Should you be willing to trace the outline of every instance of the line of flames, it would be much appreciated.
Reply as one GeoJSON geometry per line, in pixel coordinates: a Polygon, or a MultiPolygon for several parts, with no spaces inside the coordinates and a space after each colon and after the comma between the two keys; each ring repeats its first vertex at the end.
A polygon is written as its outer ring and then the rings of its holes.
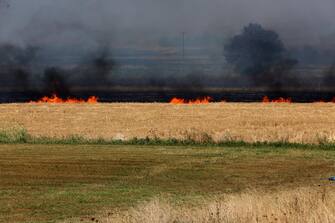
{"type": "MultiPolygon", "coordinates": [[[[54,103],[58,104],[63,103],[84,103],[93,104],[98,103],[98,97],[94,96],[89,97],[87,100],[82,99],[72,98],[62,99],[55,94],[50,97],[46,96],[37,101],[30,101],[30,103],[54,103]]],[[[207,97],[199,98],[193,100],[189,100],[176,97],[170,100],[170,104],[208,104],[213,102],[213,98],[212,98],[208,96],[207,97]]],[[[285,98],[281,97],[277,99],[273,99],[271,100],[268,96],[264,96],[262,102],[265,103],[292,103],[292,99],[290,98],[285,98]]],[[[316,101],[316,103],[325,103],[325,101],[320,100],[322,101],[316,101]]],[[[329,102],[335,103],[335,97],[329,102]]],[[[220,101],[223,102],[227,102],[225,101],[220,101]]]]}
{"type": "Polygon", "coordinates": [[[92,96],[87,99],[88,100],[72,98],[63,99],[59,97],[55,94],[50,97],[46,96],[37,101],[32,101],[29,103],[53,103],[57,104],[66,103],[71,103],[75,104],[76,103],[86,103],[93,104],[98,103],[98,99],[96,96],[92,96]]]}
{"type": "MultiPolygon", "coordinates": [[[[206,104],[214,102],[212,101],[214,100],[210,97],[198,98],[199,99],[189,100],[178,98],[174,97],[176,98],[171,99],[170,104],[206,104]]],[[[293,103],[292,99],[290,98],[285,98],[281,97],[276,99],[271,99],[267,96],[264,96],[262,100],[263,103],[293,103]]],[[[320,100],[322,101],[317,101],[314,103],[325,103],[327,102],[320,100]]],[[[335,103],[335,97],[330,101],[329,102],[331,103],[335,103]]],[[[223,102],[227,102],[225,101],[221,101],[221,103],[223,102]]]]}
{"type": "Polygon", "coordinates": [[[290,98],[285,98],[281,97],[277,99],[271,100],[270,101],[269,97],[265,96],[262,101],[264,103],[292,103],[292,99],[290,98]]]}
{"type": "MultiPolygon", "coordinates": [[[[207,97],[195,99],[193,100],[188,100],[180,98],[173,98],[170,102],[170,104],[208,104],[212,102],[213,102],[213,100],[212,98],[207,96],[207,97]]],[[[264,103],[292,103],[292,102],[291,98],[286,98],[288,99],[282,98],[283,97],[274,100],[270,100],[269,97],[265,96],[262,101],[264,103]]],[[[225,101],[220,101],[223,102],[227,102],[225,101]]]]}
{"type": "Polygon", "coordinates": [[[175,98],[177,97],[173,98],[170,102],[170,104],[208,104],[214,100],[210,97],[199,98],[197,99],[192,100],[188,100],[180,98],[175,98]]]}

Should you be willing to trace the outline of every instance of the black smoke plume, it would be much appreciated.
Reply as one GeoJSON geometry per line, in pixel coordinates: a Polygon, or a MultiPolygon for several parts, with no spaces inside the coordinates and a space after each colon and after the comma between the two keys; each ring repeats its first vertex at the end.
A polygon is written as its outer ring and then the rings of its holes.
{"type": "Polygon", "coordinates": [[[35,59],[38,48],[30,46],[24,48],[20,47],[10,44],[0,45],[0,64],[1,68],[0,71],[1,85],[3,86],[19,88],[21,91],[25,91],[29,89],[30,85],[30,80],[32,69],[34,59],[35,59]]]}
{"type": "Polygon", "coordinates": [[[327,69],[324,76],[323,83],[322,83],[325,87],[333,89],[335,88],[335,63],[327,69]]]}
{"type": "Polygon", "coordinates": [[[101,86],[111,85],[110,78],[110,76],[109,76],[116,65],[114,61],[111,58],[110,52],[106,49],[102,49],[93,59],[92,57],[92,61],[87,69],[87,74],[91,76],[92,80],[91,85],[101,86]]]}
{"type": "Polygon", "coordinates": [[[104,49],[87,56],[83,59],[84,63],[79,63],[72,68],[64,68],[60,66],[46,66],[40,63],[41,58],[37,58],[40,49],[32,46],[22,47],[10,44],[4,44],[0,46],[0,85],[3,87],[8,88],[21,92],[33,91],[42,96],[50,96],[54,94],[64,98],[70,97],[75,95],[74,89],[82,87],[87,87],[96,88],[102,86],[106,87],[111,87],[110,77],[115,66],[115,63],[108,50],[104,49]]]}
{"type": "Polygon", "coordinates": [[[65,98],[70,96],[70,89],[67,82],[66,72],[63,70],[59,68],[53,67],[49,67],[51,68],[46,68],[44,71],[43,78],[42,78],[44,85],[43,94],[47,96],[54,94],[60,97],[65,98]]]}

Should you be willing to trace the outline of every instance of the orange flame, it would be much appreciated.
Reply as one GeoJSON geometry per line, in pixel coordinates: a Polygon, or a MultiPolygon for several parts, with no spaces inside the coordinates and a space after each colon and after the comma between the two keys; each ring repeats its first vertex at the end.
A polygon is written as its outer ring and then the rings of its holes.
{"type": "Polygon", "coordinates": [[[86,103],[93,104],[98,103],[98,99],[96,96],[92,96],[87,99],[86,101],[83,99],[79,99],[73,98],[63,99],[59,97],[55,94],[53,96],[49,97],[46,96],[35,102],[36,101],[31,101],[31,103],[57,103],[55,104],[62,103],[86,103]]]}
{"type": "Polygon", "coordinates": [[[277,99],[271,100],[270,100],[268,96],[265,96],[263,99],[263,103],[292,103],[292,99],[290,98],[284,99],[286,98],[281,97],[277,99]]]}
{"type": "Polygon", "coordinates": [[[170,102],[170,104],[206,104],[210,103],[213,99],[211,97],[207,96],[207,97],[195,99],[196,100],[189,100],[178,98],[173,98],[170,102]]]}

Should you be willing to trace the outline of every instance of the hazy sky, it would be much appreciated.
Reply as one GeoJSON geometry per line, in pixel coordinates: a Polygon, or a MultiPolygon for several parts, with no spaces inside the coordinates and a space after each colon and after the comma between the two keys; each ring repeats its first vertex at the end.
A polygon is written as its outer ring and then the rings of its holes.
{"type": "Polygon", "coordinates": [[[72,43],[99,44],[119,43],[126,44],[148,44],[153,43],[163,36],[177,36],[184,32],[191,36],[206,34],[228,37],[238,32],[245,25],[251,22],[257,22],[268,28],[276,30],[287,44],[317,44],[324,43],[335,44],[335,0],[329,0],[201,0],[11,0],[9,8],[0,8],[0,41],[5,43],[9,41],[24,44],[72,43]]]}

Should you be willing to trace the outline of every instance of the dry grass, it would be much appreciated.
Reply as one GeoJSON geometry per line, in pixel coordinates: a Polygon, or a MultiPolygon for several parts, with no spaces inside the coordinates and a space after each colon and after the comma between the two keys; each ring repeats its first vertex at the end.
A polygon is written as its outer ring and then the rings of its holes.
{"type": "Polygon", "coordinates": [[[302,223],[315,222],[326,223],[335,222],[335,189],[333,185],[328,186],[323,186],[319,188],[302,188],[265,194],[256,191],[234,195],[228,195],[223,198],[218,198],[211,201],[205,201],[202,205],[195,207],[177,207],[171,204],[158,199],[155,199],[150,202],[141,205],[128,211],[114,214],[110,213],[108,217],[103,218],[100,222],[137,223],[221,223],[236,222],[240,223],[277,222],[291,222],[302,223]]]}
{"type": "Polygon", "coordinates": [[[78,135],[89,138],[124,139],[152,137],[169,138],[182,138],[189,137],[196,138],[207,132],[215,140],[241,140],[249,142],[262,141],[281,141],[302,143],[335,142],[335,104],[322,103],[308,104],[272,104],[252,103],[248,104],[236,103],[223,103],[204,105],[180,105],[158,104],[115,104],[79,105],[75,104],[63,105],[31,104],[18,104],[0,105],[1,110],[0,117],[0,128],[19,126],[24,128],[33,136],[61,137],[74,135],[78,135]]]}

